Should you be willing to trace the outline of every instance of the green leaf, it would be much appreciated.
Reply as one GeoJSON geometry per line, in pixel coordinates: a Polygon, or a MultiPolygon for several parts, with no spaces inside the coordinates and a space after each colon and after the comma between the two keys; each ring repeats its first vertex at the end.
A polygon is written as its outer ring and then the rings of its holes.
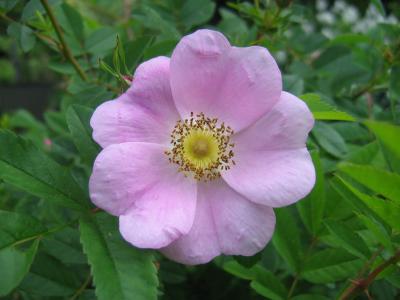
{"type": "Polygon", "coordinates": [[[355,257],[344,250],[340,249],[326,249],[313,254],[307,261],[302,273],[302,277],[311,282],[317,284],[324,284],[352,278],[363,265],[363,261],[355,257]]]}
{"type": "Polygon", "coordinates": [[[96,294],[99,300],[105,300],[116,299],[120,300],[127,299],[157,299],[157,285],[156,268],[152,261],[152,255],[147,251],[137,249],[123,241],[118,230],[117,221],[114,217],[104,214],[98,214],[95,216],[83,216],[80,223],[81,241],[91,267],[96,289],[96,294]]]}
{"type": "Polygon", "coordinates": [[[354,117],[345,112],[340,111],[336,108],[325,102],[321,100],[321,98],[318,94],[314,94],[308,93],[310,94],[304,94],[299,97],[307,104],[313,115],[316,120],[326,120],[349,121],[355,121],[354,117]]]}
{"type": "Polygon", "coordinates": [[[1,0],[0,3],[0,11],[2,11],[6,12],[12,10],[15,5],[17,4],[18,0],[1,0]]]}
{"type": "Polygon", "coordinates": [[[358,218],[360,219],[369,231],[375,238],[378,242],[382,244],[385,248],[392,252],[393,252],[393,246],[389,234],[384,227],[371,216],[367,216],[363,214],[357,213],[358,218]]]}
{"type": "MultiPolygon", "coordinates": [[[[79,274],[74,269],[63,264],[55,258],[40,251],[37,255],[33,263],[29,272],[22,282],[19,288],[20,289],[36,299],[47,299],[47,297],[64,297],[61,299],[70,299],[74,292],[80,287],[81,283],[79,279],[79,274]]],[[[84,270],[84,275],[88,274],[88,270],[84,270]]]]}
{"type": "Polygon", "coordinates": [[[124,52],[129,54],[126,58],[126,64],[129,72],[132,73],[134,69],[137,65],[150,45],[152,44],[154,40],[154,36],[146,36],[135,39],[134,41],[132,41],[128,42],[124,44],[124,52]]]}
{"type": "Polygon", "coordinates": [[[362,238],[345,225],[343,223],[332,220],[325,220],[325,224],[331,234],[338,239],[341,243],[340,245],[350,253],[358,257],[367,259],[370,255],[370,251],[362,238]]]}
{"type": "Polygon", "coordinates": [[[26,26],[18,23],[13,23],[7,28],[7,32],[10,36],[15,38],[19,43],[19,44],[24,52],[29,52],[34,46],[36,42],[36,39],[33,30],[26,26]]]}
{"type": "Polygon", "coordinates": [[[242,265],[233,259],[223,264],[223,269],[229,273],[239,278],[247,280],[252,280],[251,287],[258,293],[270,299],[286,299],[288,292],[285,287],[277,277],[271,272],[265,269],[260,265],[258,264],[248,268],[242,265]]]}
{"type": "Polygon", "coordinates": [[[303,79],[299,76],[295,75],[284,75],[283,78],[284,90],[287,91],[288,91],[295,95],[302,94],[304,90],[304,83],[303,79]]]}
{"type": "Polygon", "coordinates": [[[288,292],[284,285],[282,283],[273,273],[269,271],[261,268],[257,274],[256,279],[251,282],[250,286],[259,294],[272,300],[282,300],[287,298],[288,292]]]}
{"type": "Polygon", "coordinates": [[[390,199],[396,202],[400,205],[400,175],[394,173],[388,172],[384,170],[369,166],[350,164],[346,164],[339,165],[339,170],[367,187],[378,194],[390,199]]]}
{"type": "Polygon", "coordinates": [[[373,121],[365,121],[364,123],[375,135],[381,144],[385,156],[392,169],[398,173],[400,173],[400,144],[398,141],[400,134],[400,126],[396,126],[388,123],[373,121]]]}
{"type": "Polygon", "coordinates": [[[314,126],[312,133],[320,146],[327,152],[332,155],[338,158],[341,158],[345,156],[347,152],[347,146],[344,140],[338,132],[332,127],[325,123],[318,122],[314,126]]]}
{"type": "Polygon", "coordinates": [[[95,31],[90,34],[85,41],[85,44],[87,51],[96,56],[104,57],[113,48],[117,33],[114,29],[107,27],[103,27],[95,31]]]}
{"type": "Polygon", "coordinates": [[[91,165],[101,148],[92,140],[92,130],[89,123],[93,110],[87,107],[79,105],[71,105],[66,114],[66,120],[74,142],[80,153],[84,161],[91,165]]]}
{"type": "Polygon", "coordinates": [[[85,209],[85,201],[87,197],[70,175],[68,169],[61,166],[35,147],[33,144],[19,137],[8,131],[0,130],[0,159],[0,176],[4,181],[24,190],[29,193],[36,196],[52,202],[56,204],[78,210],[85,209]]]}
{"type": "Polygon", "coordinates": [[[384,200],[374,197],[368,195],[361,192],[349,183],[342,178],[338,176],[337,177],[342,183],[353,195],[370,209],[374,213],[378,216],[386,223],[396,229],[400,231],[400,205],[397,205],[390,200],[384,200]]]}
{"type": "Polygon", "coordinates": [[[189,0],[185,1],[180,13],[181,21],[186,27],[188,30],[194,26],[202,24],[210,20],[214,13],[215,7],[215,3],[209,0],[189,0]]]}
{"type": "Polygon", "coordinates": [[[67,3],[63,2],[61,6],[63,12],[65,16],[67,23],[68,24],[66,29],[71,31],[75,37],[78,41],[83,42],[84,38],[84,29],[83,22],[81,16],[78,11],[67,3]]]}
{"type": "Polygon", "coordinates": [[[272,241],[275,248],[279,254],[285,261],[290,267],[294,271],[298,271],[301,264],[302,250],[300,242],[300,234],[299,229],[297,225],[294,220],[293,216],[287,208],[275,209],[276,217],[276,228],[273,237],[272,241]]]}
{"type": "Polygon", "coordinates": [[[316,182],[313,189],[309,195],[305,198],[297,203],[296,206],[299,212],[301,218],[307,229],[315,236],[317,235],[322,220],[325,204],[324,176],[323,169],[320,160],[318,151],[314,150],[310,152],[314,165],[316,172],[316,182]]]}
{"type": "Polygon", "coordinates": [[[35,256],[38,248],[39,240],[35,240],[32,244],[28,249],[24,251],[16,249],[15,247],[10,247],[0,250],[0,268],[1,272],[0,289],[0,296],[5,296],[11,292],[14,288],[18,286],[28,272],[35,256]]]}
{"type": "Polygon", "coordinates": [[[39,235],[47,232],[47,228],[42,225],[38,220],[31,216],[9,211],[0,210],[0,250],[2,249],[24,241],[29,240],[39,235]]]}

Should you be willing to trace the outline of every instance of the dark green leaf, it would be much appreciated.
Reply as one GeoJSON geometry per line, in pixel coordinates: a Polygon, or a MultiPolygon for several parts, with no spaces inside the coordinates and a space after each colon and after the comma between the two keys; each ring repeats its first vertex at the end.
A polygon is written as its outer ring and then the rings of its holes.
{"type": "Polygon", "coordinates": [[[303,222],[309,231],[315,236],[317,235],[322,220],[325,204],[324,176],[324,175],[318,152],[315,149],[311,154],[316,172],[316,182],[314,187],[310,194],[305,198],[297,203],[297,208],[301,217],[303,222]]]}
{"type": "Polygon", "coordinates": [[[23,242],[23,241],[31,239],[43,233],[47,232],[47,228],[42,225],[38,220],[31,216],[9,211],[0,210],[0,250],[7,247],[11,246],[14,244],[23,242]]]}
{"type": "Polygon", "coordinates": [[[16,249],[15,247],[10,247],[0,250],[0,268],[1,272],[0,289],[0,296],[5,296],[11,292],[15,287],[17,287],[24,277],[29,270],[37,251],[39,240],[36,240],[28,249],[24,251],[16,249]]]}
{"type": "Polygon", "coordinates": [[[213,16],[215,8],[215,3],[209,0],[185,0],[180,14],[181,18],[181,21],[186,27],[188,30],[194,26],[199,25],[208,21],[213,16]]]}
{"type": "Polygon", "coordinates": [[[68,23],[68,28],[74,35],[77,40],[83,42],[84,38],[84,31],[83,22],[81,17],[78,11],[70,5],[68,3],[64,2],[61,6],[62,9],[68,23]]]}
{"type": "Polygon", "coordinates": [[[341,222],[336,221],[332,220],[328,220],[324,222],[330,233],[334,236],[341,242],[341,246],[345,249],[350,253],[358,257],[367,259],[370,255],[370,252],[367,246],[360,236],[353,232],[353,230],[345,225],[341,222]]]}
{"type": "Polygon", "coordinates": [[[317,252],[308,259],[302,273],[302,277],[311,282],[317,284],[324,284],[352,278],[363,265],[363,261],[355,257],[342,249],[328,249],[317,252]]]}
{"type": "Polygon", "coordinates": [[[91,165],[100,150],[99,146],[92,140],[92,130],[89,123],[93,110],[87,107],[79,105],[73,105],[67,110],[66,117],[67,123],[70,131],[72,135],[73,140],[81,155],[84,161],[91,165]]]}
{"type": "Polygon", "coordinates": [[[3,147],[0,147],[0,176],[3,180],[20,188],[34,195],[55,203],[64,206],[74,209],[82,210],[87,197],[71,177],[67,169],[59,165],[46,155],[35,147],[32,143],[28,142],[8,131],[0,131],[0,143],[3,147]]]}
{"type": "Polygon", "coordinates": [[[330,154],[338,158],[344,157],[347,152],[347,147],[345,142],[338,132],[329,125],[324,123],[319,122],[315,124],[312,133],[320,146],[326,151],[330,154]]]}
{"type": "Polygon", "coordinates": [[[300,234],[299,229],[297,225],[293,216],[288,209],[276,209],[275,211],[277,220],[276,221],[276,228],[273,237],[272,241],[274,246],[279,254],[291,268],[294,271],[298,271],[301,265],[302,249],[300,242],[300,234]]]}
{"type": "Polygon", "coordinates": [[[80,223],[81,241],[91,267],[96,289],[96,294],[99,300],[105,300],[116,299],[120,300],[127,299],[157,299],[157,279],[155,266],[152,261],[152,255],[147,251],[137,249],[122,240],[117,225],[116,218],[105,214],[98,214],[95,216],[83,216],[80,223]]]}

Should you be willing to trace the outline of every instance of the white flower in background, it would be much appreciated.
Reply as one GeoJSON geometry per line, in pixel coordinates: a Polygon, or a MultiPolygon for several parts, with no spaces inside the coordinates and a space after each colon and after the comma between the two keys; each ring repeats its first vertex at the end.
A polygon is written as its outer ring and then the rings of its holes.
{"type": "Polygon", "coordinates": [[[324,24],[331,25],[333,25],[335,21],[335,16],[331,13],[327,11],[326,12],[318,13],[316,18],[317,18],[318,21],[324,24]]]}
{"type": "Polygon", "coordinates": [[[341,0],[337,0],[339,1],[335,1],[333,8],[332,7],[333,12],[337,13],[341,13],[345,11],[348,7],[347,3],[341,0]]]}
{"type": "Polygon", "coordinates": [[[359,14],[358,10],[354,7],[352,6],[348,6],[348,8],[344,11],[343,12],[342,17],[345,22],[348,23],[352,24],[357,22],[359,18],[359,14]]]}
{"type": "Polygon", "coordinates": [[[316,5],[317,10],[320,11],[325,11],[328,7],[328,2],[325,0],[317,0],[316,5]]]}

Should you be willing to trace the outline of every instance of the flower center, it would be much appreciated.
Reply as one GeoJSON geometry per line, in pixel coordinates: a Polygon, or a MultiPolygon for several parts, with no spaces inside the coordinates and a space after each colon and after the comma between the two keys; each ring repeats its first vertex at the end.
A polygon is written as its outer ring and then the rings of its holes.
{"type": "Polygon", "coordinates": [[[170,162],[178,165],[180,170],[187,176],[191,174],[196,180],[208,181],[220,177],[221,171],[230,169],[231,165],[235,164],[233,159],[234,154],[232,150],[235,144],[230,143],[230,138],[233,134],[233,130],[228,126],[223,123],[219,124],[216,118],[212,119],[207,117],[202,113],[195,116],[192,112],[189,119],[179,120],[175,126],[171,134],[171,141],[172,149],[165,152],[168,157],[170,162]]]}

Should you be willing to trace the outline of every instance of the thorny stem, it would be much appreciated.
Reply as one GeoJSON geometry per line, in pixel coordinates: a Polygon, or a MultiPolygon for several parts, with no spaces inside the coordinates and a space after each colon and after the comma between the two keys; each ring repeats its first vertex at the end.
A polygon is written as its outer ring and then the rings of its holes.
{"type": "Polygon", "coordinates": [[[65,58],[70,62],[81,78],[83,80],[88,82],[88,78],[79,64],[72,54],[72,53],[65,40],[64,37],[63,33],[59,24],[55,17],[55,16],[47,0],[40,0],[49,17],[57,35],[62,47],[62,51],[64,55],[65,58]]]}
{"type": "Polygon", "coordinates": [[[400,261],[400,249],[393,256],[375,268],[366,278],[362,278],[353,280],[351,285],[345,290],[339,298],[339,300],[349,300],[354,298],[354,297],[367,290],[370,284],[374,281],[376,277],[388,267],[400,261]]]}

